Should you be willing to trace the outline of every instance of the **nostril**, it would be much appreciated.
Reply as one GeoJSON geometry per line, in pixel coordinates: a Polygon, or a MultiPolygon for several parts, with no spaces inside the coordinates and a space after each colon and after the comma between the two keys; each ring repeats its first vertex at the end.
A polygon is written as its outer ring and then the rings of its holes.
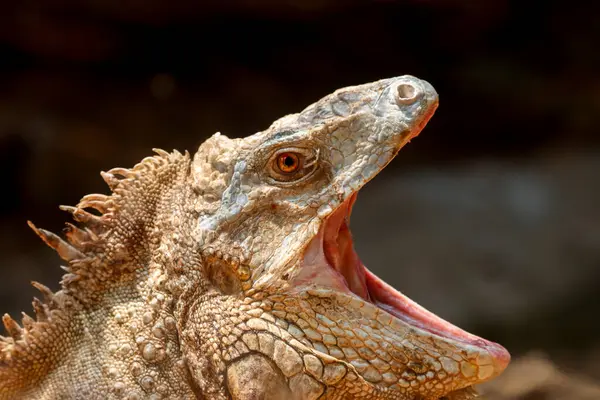
{"type": "Polygon", "coordinates": [[[413,85],[406,83],[404,83],[397,86],[398,102],[405,104],[408,104],[412,103],[416,100],[418,93],[417,89],[413,85]]]}

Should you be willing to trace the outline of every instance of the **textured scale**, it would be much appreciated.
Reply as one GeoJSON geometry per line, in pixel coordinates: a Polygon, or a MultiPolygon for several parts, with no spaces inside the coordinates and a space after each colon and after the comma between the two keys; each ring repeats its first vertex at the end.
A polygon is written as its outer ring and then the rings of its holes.
{"type": "Polygon", "coordinates": [[[86,195],[76,207],[60,207],[71,214],[76,223],[68,224],[64,238],[30,224],[31,228],[65,261],[61,290],[55,293],[35,282],[43,298],[33,300],[34,318],[24,315],[20,324],[7,315],[2,318],[8,337],[0,337],[0,399],[348,399],[467,399],[475,396],[470,386],[498,374],[485,354],[412,327],[360,297],[317,280],[306,283],[302,261],[308,245],[329,215],[391,160],[400,148],[421,130],[437,106],[437,96],[428,83],[406,76],[338,90],[298,113],[281,118],[264,131],[243,139],[230,139],[218,133],[202,144],[194,156],[160,150],[130,169],[116,168],[101,174],[112,193],[86,195]],[[291,146],[307,152],[314,159],[296,180],[272,170],[270,161],[277,150],[291,146]],[[417,93],[402,93],[409,84],[417,93]]]}

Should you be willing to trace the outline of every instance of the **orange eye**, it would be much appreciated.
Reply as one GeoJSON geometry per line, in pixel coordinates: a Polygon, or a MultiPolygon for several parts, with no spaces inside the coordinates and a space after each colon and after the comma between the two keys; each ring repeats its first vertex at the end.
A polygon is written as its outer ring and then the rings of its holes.
{"type": "Polygon", "coordinates": [[[276,161],[278,169],[282,172],[288,174],[296,172],[300,167],[300,158],[296,153],[286,152],[281,154],[277,157],[277,161],[276,161]]]}

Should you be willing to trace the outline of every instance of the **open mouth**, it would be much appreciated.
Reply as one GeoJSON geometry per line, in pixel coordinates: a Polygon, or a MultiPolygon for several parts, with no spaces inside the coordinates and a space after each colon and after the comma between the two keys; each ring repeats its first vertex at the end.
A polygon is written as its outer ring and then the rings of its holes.
{"type": "Polygon", "coordinates": [[[510,360],[510,356],[506,349],[500,345],[469,333],[439,317],[421,306],[386,283],[366,268],[360,260],[354,249],[352,237],[349,226],[352,209],[357,197],[356,191],[350,196],[333,212],[326,219],[305,253],[305,265],[310,265],[313,272],[310,276],[305,277],[318,284],[320,279],[326,280],[329,286],[333,285],[338,290],[349,291],[392,315],[407,324],[443,338],[449,339],[484,350],[491,356],[494,369],[499,372],[507,366],[510,360]]]}

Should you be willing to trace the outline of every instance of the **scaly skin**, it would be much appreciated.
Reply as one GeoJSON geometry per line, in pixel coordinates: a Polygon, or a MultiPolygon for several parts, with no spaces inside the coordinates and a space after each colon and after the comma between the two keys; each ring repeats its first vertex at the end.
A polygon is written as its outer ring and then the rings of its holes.
{"type": "Polygon", "coordinates": [[[429,84],[408,75],[339,90],[300,112],[278,120],[266,130],[243,139],[230,139],[217,133],[201,145],[195,156],[161,151],[130,169],[114,169],[102,175],[113,194],[85,196],[76,207],[64,207],[81,226],[68,225],[66,241],[47,231],[31,226],[67,263],[61,290],[55,294],[37,282],[45,300],[33,302],[37,320],[24,316],[21,327],[6,314],[3,321],[9,336],[0,340],[0,399],[28,398],[35,399],[272,399],[464,399],[473,397],[471,386],[500,374],[508,362],[508,355],[502,347],[465,333],[412,304],[371,276],[353,256],[346,222],[357,191],[391,161],[401,147],[420,132],[437,107],[437,95],[429,84]],[[299,162],[290,171],[283,161],[291,163],[290,154],[299,162]],[[85,210],[97,209],[101,216],[85,210]]]}

